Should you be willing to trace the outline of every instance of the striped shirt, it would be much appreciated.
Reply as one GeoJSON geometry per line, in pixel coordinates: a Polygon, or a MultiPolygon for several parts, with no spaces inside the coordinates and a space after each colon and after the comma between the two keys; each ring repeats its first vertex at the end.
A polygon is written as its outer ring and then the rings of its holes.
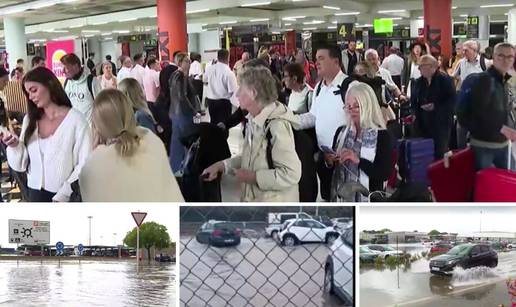
{"type": "Polygon", "coordinates": [[[27,113],[27,99],[23,91],[21,81],[15,80],[10,80],[7,84],[3,91],[6,98],[6,108],[8,112],[12,112],[27,113]]]}

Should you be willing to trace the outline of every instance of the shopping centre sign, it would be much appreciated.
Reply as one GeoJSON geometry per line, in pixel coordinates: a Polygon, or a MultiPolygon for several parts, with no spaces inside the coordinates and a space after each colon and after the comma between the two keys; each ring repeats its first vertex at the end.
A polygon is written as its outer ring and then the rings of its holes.
{"type": "Polygon", "coordinates": [[[75,44],[74,40],[66,40],[63,41],[48,42],[46,47],[47,59],[47,67],[51,69],[54,73],[60,80],[64,80],[66,78],[64,72],[64,66],[60,61],[63,56],[67,54],[75,52],[75,44]]]}

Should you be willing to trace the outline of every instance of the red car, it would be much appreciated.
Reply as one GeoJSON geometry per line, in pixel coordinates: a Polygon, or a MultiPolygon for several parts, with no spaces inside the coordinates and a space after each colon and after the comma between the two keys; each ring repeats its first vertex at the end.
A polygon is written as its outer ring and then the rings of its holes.
{"type": "Polygon", "coordinates": [[[445,253],[449,251],[452,247],[451,245],[447,244],[436,244],[430,249],[430,253],[445,253]]]}

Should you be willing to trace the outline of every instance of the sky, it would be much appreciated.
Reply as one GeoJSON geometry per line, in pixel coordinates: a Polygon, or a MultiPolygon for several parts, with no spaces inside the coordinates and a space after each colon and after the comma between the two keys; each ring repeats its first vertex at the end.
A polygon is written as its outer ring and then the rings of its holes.
{"type": "Polygon", "coordinates": [[[516,207],[496,207],[492,206],[482,207],[477,206],[457,207],[446,207],[434,204],[430,207],[361,207],[359,213],[357,220],[357,226],[360,231],[367,230],[379,230],[387,228],[393,231],[411,231],[428,232],[435,229],[441,232],[449,232],[463,234],[471,234],[480,230],[480,223],[482,223],[482,231],[493,231],[516,232],[516,207]]]}
{"type": "Polygon", "coordinates": [[[0,247],[15,247],[15,244],[9,244],[8,235],[8,219],[27,220],[50,221],[50,244],[55,245],[56,242],[61,241],[66,245],[88,244],[88,216],[94,216],[91,220],[92,236],[92,245],[108,245],[121,244],[127,232],[133,229],[136,225],[131,214],[132,211],[148,212],[144,222],[153,221],[166,226],[173,242],[178,238],[177,226],[178,216],[178,206],[170,204],[65,204],[40,205],[27,204],[11,204],[0,206],[0,247]]]}

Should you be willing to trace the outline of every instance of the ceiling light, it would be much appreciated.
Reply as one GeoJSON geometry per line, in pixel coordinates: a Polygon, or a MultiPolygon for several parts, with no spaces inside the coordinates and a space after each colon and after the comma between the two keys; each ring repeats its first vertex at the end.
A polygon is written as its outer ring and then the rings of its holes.
{"type": "Polygon", "coordinates": [[[285,26],[291,26],[293,24],[289,23],[285,23],[285,26]]]}
{"type": "Polygon", "coordinates": [[[323,6],[323,8],[333,10],[340,10],[340,8],[339,7],[329,6],[325,6],[327,5],[323,6]]]}
{"type": "Polygon", "coordinates": [[[343,16],[354,15],[358,15],[361,13],[359,12],[345,12],[341,13],[336,13],[335,16],[343,16]]]}
{"type": "Polygon", "coordinates": [[[337,26],[329,26],[326,28],[331,29],[337,29],[337,26]]]}
{"type": "Polygon", "coordinates": [[[199,13],[206,12],[210,11],[209,7],[208,9],[203,9],[188,11],[186,11],[186,15],[187,14],[199,13]]]}
{"type": "Polygon", "coordinates": [[[268,21],[271,19],[267,18],[263,18],[261,19],[251,19],[250,22],[259,22],[268,21]]]}
{"type": "Polygon", "coordinates": [[[93,37],[96,35],[90,34],[88,35],[84,35],[84,37],[88,38],[93,37]]]}
{"type": "Polygon", "coordinates": [[[46,30],[45,32],[50,33],[69,33],[69,31],[67,30],[60,30],[48,29],[50,30],[46,30]]]}
{"type": "Polygon", "coordinates": [[[113,33],[126,34],[130,33],[130,31],[128,30],[116,30],[114,31],[113,32],[113,33]]]}
{"type": "Polygon", "coordinates": [[[338,24],[338,21],[332,21],[332,24],[338,24]]]}
{"type": "Polygon", "coordinates": [[[218,23],[221,25],[231,24],[235,24],[238,22],[236,21],[227,21],[223,22],[218,23]]]}
{"type": "Polygon", "coordinates": [[[85,33],[100,33],[100,31],[98,30],[83,30],[80,32],[85,33]]]}
{"type": "Polygon", "coordinates": [[[401,20],[404,18],[400,17],[394,17],[392,18],[388,18],[386,19],[397,20],[401,20]]]}
{"type": "Polygon", "coordinates": [[[307,16],[293,16],[289,17],[285,17],[281,19],[283,20],[287,20],[294,21],[297,19],[302,19],[306,17],[307,16]]]}
{"type": "Polygon", "coordinates": [[[462,17],[468,17],[468,15],[466,14],[462,14],[458,16],[462,17]]]}
{"type": "Polygon", "coordinates": [[[310,25],[321,24],[325,22],[326,21],[316,20],[312,20],[314,21],[307,22],[303,22],[304,25],[310,25]]]}
{"type": "Polygon", "coordinates": [[[482,5],[479,7],[484,8],[489,8],[506,7],[511,7],[515,5],[513,4],[494,4],[492,5],[482,5]]]}
{"type": "Polygon", "coordinates": [[[103,39],[107,41],[108,40],[113,40],[113,37],[107,37],[103,39]]]}
{"type": "Polygon", "coordinates": [[[424,19],[424,16],[419,16],[416,18],[420,19],[424,19]]]}
{"type": "Polygon", "coordinates": [[[313,28],[304,28],[301,30],[306,31],[310,31],[317,30],[317,28],[315,27],[311,27],[313,28]]]}
{"type": "Polygon", "coordinates": [[[101,36],[108,36],[112,35],[112,32],[105,32],[107,33],[102,33],[101,36]]]}
{"type": "Polygon", "coordinates": [[[82,26],[84,25],[75,25],[73,26],[68,27],[71,29],[84,27],[82,26]]]}
{"type": "Polygon", "coordinates": [[[138,19],[139,18],[130,18],[126,19],[122,19],[118,21],[120,22],[125,22],[134,21],[138,19]]]}
{"type": "Polygon", "coordinates": [[[452,6],[452,9],[457,9],[457,6],[452,6]]]}
{"type": "Polygon", "coordinates": [[[239,6],[244,7],[261,6],[270,5],[271,3],[271,1],[267,1],[269,2],[263,2],[253,3],[243,4],[239,6]]]}
{"type": "Polygon", "coordinates": [[[400,10],[381,10],[376,13],[382,14],[391,13],[399,13],[406,12],[406,10],[402,9],[400,10]]]}
{"type": "Polygon", "coordinates": [[[108,22],[99,22],[95,23],[90,24],[96,26],[98,25],[101,25],[108,24],[108,22]]]}

